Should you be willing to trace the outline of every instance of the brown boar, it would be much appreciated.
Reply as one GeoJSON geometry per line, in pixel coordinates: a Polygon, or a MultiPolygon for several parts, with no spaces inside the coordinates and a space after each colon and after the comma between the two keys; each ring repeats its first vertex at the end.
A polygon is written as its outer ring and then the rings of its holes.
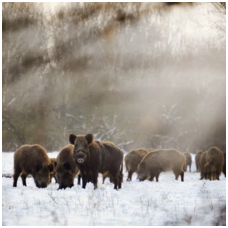
{"type": "Polygon", "coordinates": [[[186,167],[185,171],[187,171],[187,167],[189,166],[189,170],[191,173],[191,169],[192,159],[191,154],[189,152],[185,152],[183,153],[186,158],[186,167]]]}
{"type": "MultiPolygon", "coordinates": [[[[53,177],[55,179],[55,183],[57,183],[56,172],[56,166],[57,162],[56,164],[56,158],[50,158],[50,160],[53,165],[53,170],[50,174],[52,180],[53,177]]],[[[50,181],[51,183],[51,180],[50,181]]]]}
{"type": "Polygon", "coordinates": [[[137,172],[137,168],[139,164],[145,155],[148,154],[148,151],[144,149],[138,149],[131,151],[124,157],[126,169],[128,173],[127,181],[131,181],[132,180],[132,176],[134,172],[137,172]]]}
{"type": "Polygon", "coordinates": [[[212,147],[207,151],[206,156],[206,163],[205,168],[207,169],[208,177],[210,180],[214,180],[215,179],[219,180],[219,176],[220,176],[223,169],[224,161],[224,155],[222,151],[216,147],[212,147]]]}
{"type": "Polygon", "coordinates": [[[26,186],[26,178],[30,173],[34,179],[35,183],[38,188],[45,188],[50,182],[50,174],[53,170],[53,165],[52,165],[45,149],[39,145],[35,144],[36,145],[24,145],[22,146],[15,152],[14,157],[14,178],[13,187],[17,187],[17,181],[20,174],[22,173],[21,177],[23,185],[26,186]]]}
{"type": "Polygon", "coordinates": [[[175,175],[175,179],[178,180],[180,174],[181,176],[181,181],[184,181],[184,167],[186,164],[186,159],[182,152],[172,149],[167,149],[163,150],[158,150],[151,152],[148,153],[142,160],[139,164],[138,167],[138,175],[137,180],[138,178],[141,182],[142,181],[149,178],[149,176],[151,181],[155,176],[158,183],[158,179],[161,172],[169,171],[173,171],[175,175]]]}
{"type": "Polygon", "coordinates": [[[202,156],[203,152],[204,151],[201,150],[197,151],[195,158],[196,170],[196,171],[200,171],[199,170],[200,165],[199,165],[201,154],[202,156]]]}
{"type": "Polygon", "coordinates": [[[97,189],[98,173],[104,173],[108,171],[113,178],[114,185],[114,189],[121,188],[121,182],[119,173],[121,172],[121,165],[123,161],[123,153],[117,146],[110,142],[101,142],[93,140],[93,134],[81,135],[70,134],[69,139],[70,143],[74,145],[74,150],[73,154],[74,160],[76,164],[79,168],[82,179],[82,187],[85,188],[88,180],[88,173],[92,173],[92,182],[94,185],[94,189],[97,189]]]}
{"type": "Polygon", "coordinates": [[[57,189],[65,189],[65,188],[74,186],[74,179],[76,175],[79,171],[73,159],[73,154],[74,146],[70,144],[62,148],[62,149],[58,155],[56,161],[56,173],[57,181],[59,185],[59,188],[57,189]]]}

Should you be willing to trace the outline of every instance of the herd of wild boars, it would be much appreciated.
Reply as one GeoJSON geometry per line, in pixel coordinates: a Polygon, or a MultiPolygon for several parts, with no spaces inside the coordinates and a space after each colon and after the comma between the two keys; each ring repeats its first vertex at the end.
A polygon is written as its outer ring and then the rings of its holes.
{"type": "MultiPolygon", "coordinates": [[[[63,189],[74,186],[74,180],[77,175],[79,186],[82,178],[82,188],[86,188],[87,182],[92,182],[95,190],[98,186],[98,173],[102,174],[104,184],[105,178],[108,177],[116,190],[121,188],[123,181],[123,162],[125,162],[126,172],[128,172],[126,181],[132,181],[133,172],[137,174],[137,179],[141,181],[147,180],[154,181],[154,177],[158,183],[160,173],[168,171],[173,171],[176,180],[180,178],[183,183],[184,179],[184,173],[189,165],[189,171],[191,172],[192,157],[190,153],[186,152],[184,153],[174,149],[136,149],[129,152],[124,156],[123,151],[111,142],[105,142],[95,141],[93,134],[81,135],[69,134],[69,144],[63,147],[56,158],[49,158],[45,149],[39,145],[23,145],[14,153],[14,164],[13,187],[16,187],[18,178],[21,175],[23,185],[26,186],[26,177],[30,174],[33,178],[35,183],[38,188],[45,188],[51,181],[52,176],[59,185],[59,189],[63,189]]],[[[199,151],[195,155],[196,171],[200,171],[200,179],[219,180],[222,171],[226,177],[226,154],[216,147],[212,147],[205,152],[199,151]]]]}

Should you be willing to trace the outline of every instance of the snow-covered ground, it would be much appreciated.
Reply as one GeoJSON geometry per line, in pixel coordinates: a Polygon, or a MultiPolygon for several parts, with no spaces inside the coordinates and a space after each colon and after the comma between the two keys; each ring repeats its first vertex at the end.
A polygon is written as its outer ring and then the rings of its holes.
{"type": "MultiPolygon", "coordinates": [[[[94,190],[92,184],[88,182],[86,190],[77,185],[75,179],[75,186],[70,189],[62,190],[57,190],[59,184],[55,184],[53,179],[51,184],[46,189],[37,189],[32,178],[27,178],[27,187],[23,187],[21,178],[18,179],[18,188],[12,188],[13,182],[12,178],[2,178],[2,225],[9,225],[13,226],[18,225],[78,225],[136,225],[140,226],[147,225],[213,225],[226,225],[222,222],[221,215],[221,211],[226,204],[226,179],[223,174],[220,177],[220,181],[199,180],[200,174],[195,171],[195,164],[193,161],[192,172],[185,172],[185,182],[176,181],[172,172],[161,173],[159,183],[147,181],[141,182],[136,181],[136,174],[133,174],[133,182],[126,182],[127,174],[124,169],[124,182],[121,189],[117,191],[113,189],[113,184],[110,184],[108,179],[102,185],[102,179],[99,175],[98,189],[94,190]]],[[[2,174],[13,173],[13,153],[2,153],[2,174]]],[[[49,153],[49,157],[56,157],[58,152],[49,153]]]]}

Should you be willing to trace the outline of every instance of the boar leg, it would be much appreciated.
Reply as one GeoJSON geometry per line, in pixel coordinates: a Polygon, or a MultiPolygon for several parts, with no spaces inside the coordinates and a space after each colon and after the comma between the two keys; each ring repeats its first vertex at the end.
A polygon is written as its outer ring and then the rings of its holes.
{"type": "Polygon", "coordinates": [[[99,187],[97,186],[98,178],[98,172],[96,169],[94,172],[93,170],[92,177],[92,181],[94,185],[94,190],[99,187]]]}
{"type": "Polygon", "coordinates": [[[120,170],[119,172],[119,167],[117,166],[118,167],[113,167],[113,169],[111,170],[109,170],[109,172],[113,178],[114,188],[115,189],[117,190],[118,188],[119,182],[121,182],[121,178],[119,174],[120,170]]]}
{"type": "Polygon", "coordinates": [[[78,185],[80,185],[81,179],[81,174],[79,174],[78,177],[78,185]]]}
{"type": "Polygon", "coordinates": [[[87,182],[87,178],[83,177],[85,178],[82,178],[83,185],[82,188],[84,188],[85,190],[87,182]]]}
{"type": "Polygon", "coordinates": [[[184,182],[184,170],[181,174],[181,181],[184,182]]]}
{"type": "Polygon", "coordinates": [[[27,174],[23,173],[22,174],[21,176],[22,180],[23,186],[28,186],[26,184],[26,180],[27,174]]]}
{"type": "Polygon", "coordinates": [[[87,177],[87,181],[88,183],[91,182],[93,183],[93,179],[91,178],[93,178],[92,175],[93,175],[92,172],[93,171],[88,171],[87,177]]]}
{"type": "Polygon", "coordinates": [[[154,181],[154,177],[150,176],[149,180],[152,181],[154,181]]]}
{"type": "Polygon", "coordinates": [[[106,177],[108,177],[109,172],[108,171],[103,173],[102,172],[103,180],[103,182],[102,180],[103,184],[104,184],[106,177]]]}
{"type": "Polygon", "coordinates": [[[179,176],[180,173],[176,170],[173,170],[173,171],[175,175],[175,179],[178,180],[179,176]]]}
{"type": "Polygon", "coordinates": [[[178,180],[179,176],[179,174],[175,174],[175,179],[178,180]]]}
{"type": "Polygon", "coordinates": [[[156,174],[156,182],[158,182],[159,174],[160,173],[156,174]]]}
{"type": "Polygon", "coordinates": [[[106,178],[107,177],[103,175],[103,178],[102,183],[104,184],[106,178]]]}
{"type": "Polygon", "coordinates": [[[216,179],[219,180],[220,180],[219,177],[219,172],[216,172],[216,179]]]}
{"type": "Polygon", "coordinates": [[[55,183],[57,183],[57,179],[55,175],[54,177],[55,181],[55,183]]]}
{"type": "Polygon", "coordinates": [[[131,170],[130,172],[129,170],[128,175],[127,181],[131,181],[132,180],[132,176],[133,172],[131,170]]]}
{"type": "Polygon", "coordinates": [[[208,173],[208,177],[211,181],[212,179],[212,174],[210,170],[208,173]]]}
{"type": "Polygon", "coordinates": [[[121,186],[122,184],[120,179],[118,182],[118,189],[121,189],[121,186]]]}
{"type": "Polygon", "coordinates": [[[205,173],[201,172],[201,176],[200,180],[203,180],[204,178],[204,174],[205,173]]]}
{"type": "Polygon", "coordinates": [[[209,179],[207,178],[209,177],[207,172],[204,172],[203,174],[203,178],[205,179],[209,179]]]}
{"type": "Polygon", "coordinates": [[[81,172],[82,182],[82,188],[86,189],[84,188],[86,188],[87,180],[88,179],[87,174],[84,174],[84,173],[80,171],[81,172]]]}
{"type": "Polygon", "coordinates": [[[155,177],[154,173],[151,173],[150,176],[149,180],[152,181],[154,181],[154,177],[155,177]]]}
{"type": "Polygon", "coordinates": [[[15,166],[15,171],[13,177],[14,178],[13,187],[17,187],[17,181],[19,176],[22,171],[20,167],[21,166],[15,166]]]}
{"type": "MultiPolygon", "coordinates": [[[[117,172],[113,172],[112,176],[113,176],[114,189],[116,189],[117,191],[118,187],[117,189],[119,180],[118,174],[118,170],[117,172]]],[[[111,173],[111,172],[110,171],[110,173],[111,173]]]]}
{"type": "Polygon", "coordinates": [[[118,178],[119,180],[118,175],[114,175],[114,190],[115,188],[117,191],[118,187],[117,189],[118,185],[118,178]]]}
{"type": "Polygon", "coordinates": [[[118,189],[120,189],[122,184],[123,176],[121,172],[119,172],[118,179],[118,189]]]}

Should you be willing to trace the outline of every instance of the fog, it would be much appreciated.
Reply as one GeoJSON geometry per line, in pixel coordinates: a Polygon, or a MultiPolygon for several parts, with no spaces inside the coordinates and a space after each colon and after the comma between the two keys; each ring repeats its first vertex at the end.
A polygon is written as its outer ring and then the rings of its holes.
{"type": "Polygon", "coordinates": [[[3,25],[2,38],[2,108],[3,124],[2,129],[3,151],[13,151],[23,144],[40,144],[50,151],[59,150],[68,143],[68,133],[82,134],[93,133],[97,140],[111,141],[126,151],[138,148],[173,148],[194,153],[200,149],[205,150],[214,145],[225,151],[226,147],[226,7],[218,3],[201,3],[169,5],[162,3],[3,3],[2,10],[3,25]]]}

